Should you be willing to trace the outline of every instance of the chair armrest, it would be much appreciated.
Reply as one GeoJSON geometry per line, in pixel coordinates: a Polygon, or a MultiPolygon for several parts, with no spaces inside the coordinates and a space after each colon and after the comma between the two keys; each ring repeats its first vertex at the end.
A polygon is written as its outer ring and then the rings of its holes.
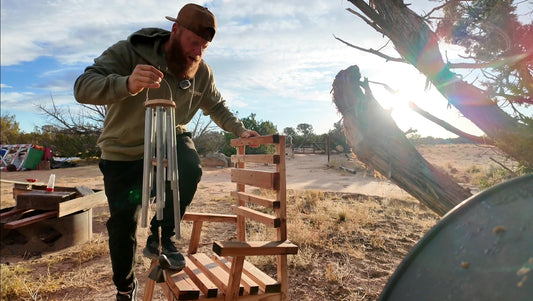
{"type": "Polygon", "coordinates": [[[237,215],[223,214],[200,213],[192,212],[186,212],[183,217],[183,220],[193,222],[193,227],[191,233],[191,238],[190,238],[188,254],[193,254],[197,253],[199,247],[200,241],[200,236],[202,231],[203,223],[206,222],[215,222],[236,223],[237,219],[237,215]]]}
{"type": "Polygon", "coordinates": [[[297,254],[298,250],[298,247],[289,241],[249,241],[245,242],[237,241],[215,241],[213,244],[213,251],[220,256],[246,256],[269,255],[280,255],[297,254]]]}
{"type": "Polygon", "coordinates": [[[186,212],[183,217],[184,222],[185,221],[196,221],[219,222],[232,223],[236,223],[237,217],[236,215],[230,214],[222,214],[204,213],[190,212],[186,212]]]}

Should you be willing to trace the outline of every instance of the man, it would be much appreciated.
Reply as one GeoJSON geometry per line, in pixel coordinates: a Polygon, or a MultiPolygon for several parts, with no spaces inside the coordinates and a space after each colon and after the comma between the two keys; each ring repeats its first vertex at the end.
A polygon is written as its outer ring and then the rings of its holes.
{"type": "MultiPolygon", "coordinates": [[[[176,126],[178,149],[180,207],[182,215],[192,200],[202,173],[199,158],[190,135],[185,126],[200,109],[223,129],[243,138],[258,136],[257,132],[245,129],[243,125],[226,106],[215,85],[212,69],[201,59],[214,36],[217,28],[215,16],[206,8],[193,4],[187,4],[179,12],[177,18],[165,17],[174,22],[171,32],[162,29],[152,28],[143,29],[131,35],[127,41],[120,41],[106,50],[77,80],[74,87],[74,94],[79,103],[108,106],[102,134],[97,142],[102,152],[99,166],[104,176],[104,186],[109,205],[110,215],[107,225],[114,283],[118,289],[117,300],[136,300],[136,280],[133,272],[136,244],[136,229],[140,210],[142,185],[145,102],[149,90],[149,99],[169,99],[171,94],[176,104],[176,126]]],[[[158,229],[161,228],[161,251],[169,259],[172,269],[179,270],[185,266],[185,261],[170,238],[174,235],[173,201],[169,183],[167,183],[167,198],[162,221],[152,218],[150,225],[151,234],[142,253],[151,258],[157,258],[159,243],[158,229]]]]}

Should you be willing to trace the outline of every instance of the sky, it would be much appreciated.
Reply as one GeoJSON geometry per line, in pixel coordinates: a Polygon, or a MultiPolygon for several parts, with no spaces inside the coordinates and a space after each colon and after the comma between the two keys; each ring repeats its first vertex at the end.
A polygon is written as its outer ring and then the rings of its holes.
{"type": "MultiPolygon", "coordinates": [[[[432,114],[473,135],[482,135],[482,132],[456,110],[448,108],[446,99],[434,88],[426,89],[426,78],[411,65],[384,61],[376,56],[356,50],[336,40],[335,36],[358,46],[377,49],[388,41],[346,8],[357,9],[349,1],[333,0],[278,0],[260,1],[238,0],[215,0],[211,1],[190,1],[207,7],[217,16],[218,30],[204,57],[205,61],[213,68],[217,87],[232,111],[242,118],[254,113],[257,121],[271,121],[281,134],[286,126],[295,128],[302,123],[312,124],[315,134],[327,133],[341,117],[332,101],[331,87],[336,74],[352,65],[358,65],[363,76],[370,80],[385,83],[398,92],[392,94],[379,85],[371,85],[375,97],[385,109],[392,109],[392,116],[401,130],[416,129],[418,135],[448,138],[457,137],[408,109],[407,103],[411,101],[432,114]]],[[[170,30],[172,24],[165,16],[175,17],[179,9],[189,1],[103,0],[82,1],[78,0],[1,0],[1,58],[0,62],[1,96],[1,113],[15,116],[21,130],[28,133],[39,127],[51,123],[50,119],[38,109],[38,105],[52,107],[52,101],[64,110],[74,112],[80,109],[73,96],[73,86],[76,79],[106,48],[144,27],[157,27],[170,30]]],[[[426,14],[434,6],[434,2],[416,0],[410,8],[417,12],[426,14]]],[[[459,53],[459,49],[447,48],[447,55],[452,58],[459,53]]],[[[398,57],[394,51],[389,49],[388,54],[398,57]]]]}

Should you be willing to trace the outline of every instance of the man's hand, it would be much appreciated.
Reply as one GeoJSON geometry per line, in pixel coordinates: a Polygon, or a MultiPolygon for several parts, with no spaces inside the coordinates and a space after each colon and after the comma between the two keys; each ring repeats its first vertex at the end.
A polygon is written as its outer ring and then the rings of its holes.
{"type": "MultiPolygon", "coordinates": [[[[260,136],[256,131],[250,130],[246,130],[239,136],[242,138],[248,138],[253,137],[260,136]]],[[[259,144],[255,145],[250,145],[250,147],[256,148],[260,146],[259,144]]]]}
{"type": "Polygon", "coordinates": [[[246,130],[239,136],[242,138],[248,138],[257,136],[261,136],[255,131],[251,130],[246,130]]]}
{"type": "Polygon", "coordinates": [[[140,64],[135,67],[132,73],[129,77],[127,83],[127,88],[129,93],[134,95],[140,93],[144,89],[159,88],[164,75],[163,73],[153,66],[144,64],[140,64]]]}

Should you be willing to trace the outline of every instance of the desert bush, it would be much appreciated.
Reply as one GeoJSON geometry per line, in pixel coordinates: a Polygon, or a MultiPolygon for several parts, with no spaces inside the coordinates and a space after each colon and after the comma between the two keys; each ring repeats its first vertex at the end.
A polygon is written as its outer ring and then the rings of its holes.
{"type": "Polygon", "coordinates": [[[467,173],[472,174],[476,174],[482,171],[481,170],[477,165],[473,165],[469,167],[468,167],[466,171],[467,173]]]}
{"type": "Polygon", "coordinates": [[[107,241],[102,235],[98,235],[98,236],[87,243],[82,245],[82,247],[78,250],[76,250],[69,254],[64,260],[66,261],[68,260],[73,262],[78,265],[88,262],[95,258],[102,256],[107,255],[109,251],[107,241]]]}
{"type": "Polygon", "coordinates": [[[0,282],[1,288],[1,300],[8,300],[14,297],[21,296],[25,294],[27,290],[26,285],[28,274],[30,274],[31,270],[30,268],[22,264],[11,265],[1,264],[1,277],[2,281],[0,282]]]}
{"type": "Polygon", "coordinates": [[[523,175],[529,174],[533,172],[532,170],[521,165],[515,171],[511,171],[507,169],[499,167],[490,166],[487,171],[479,173],[473,180],[474,184],[478,185],[479,189],[483,190],[504,182],[512,178],[523,175]]]}
{"type": "Polygon", "coordinates": [[[50,273],[50,271],[43,275],[35,275],[29,266],[25,264],[7,265],[1,264],[1,292],[2,300],[11,300],[19,298],[26,300],[40,300],[40,294],[52,293],[61,288],[61,279],[50,273]]]}

